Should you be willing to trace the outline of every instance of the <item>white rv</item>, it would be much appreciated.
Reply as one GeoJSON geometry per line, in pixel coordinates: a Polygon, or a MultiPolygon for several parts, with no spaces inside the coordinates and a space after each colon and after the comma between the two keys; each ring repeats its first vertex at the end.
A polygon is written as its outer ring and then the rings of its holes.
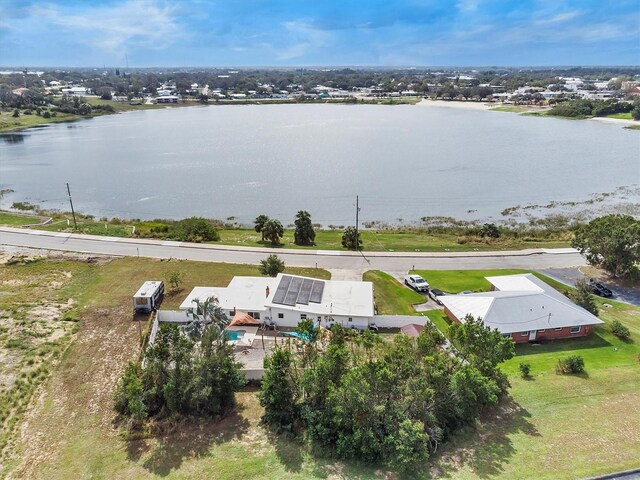
{"type": "Polygon", "coordinates": [[[133,297],[133,301],[134,313],[143,312],[149,312],[157,309],[164,292],[164,283],[161,281],[146,281],[140,288],[133,297]]]}

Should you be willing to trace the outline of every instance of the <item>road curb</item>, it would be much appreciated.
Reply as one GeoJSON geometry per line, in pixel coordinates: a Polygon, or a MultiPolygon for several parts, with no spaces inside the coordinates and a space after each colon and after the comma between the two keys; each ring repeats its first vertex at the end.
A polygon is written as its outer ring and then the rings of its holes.
{"type": "Polygon", "coordinates": [[[83,239],[106,242],[116,242],[137,245],[174,246],[183,248],[243,252],[247,253],[284,254],[316,256],[324,256],[394,258],[479,258],[521,257],[539,255],[571,255],[578,252],[573,249],[530,249],[510,251],[445,252],[356,252],[333,250],[314,250],[254,247],[244,247],[232,245],[220,245],[202,244],[165,240],[139,239],[57,232],[52,232],[41,230],[27,230],[10,227],[0,227],[0,231],[30,235],[83,239]]]}

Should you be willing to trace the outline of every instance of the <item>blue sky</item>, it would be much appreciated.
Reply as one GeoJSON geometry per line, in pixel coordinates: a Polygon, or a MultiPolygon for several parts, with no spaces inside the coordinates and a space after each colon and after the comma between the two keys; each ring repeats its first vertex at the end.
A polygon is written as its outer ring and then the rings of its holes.
{"type": "Polygon", "coordinates": [[[257,66],[332,65],[431,66],[454,65],[640,65],[640,2],[623,0],[458,0],[360,0],[245,0],[174,0],[0,0],[0,65],[27,66],[124,66],[126,56],[131,67],[168,66],[257,66]]]}

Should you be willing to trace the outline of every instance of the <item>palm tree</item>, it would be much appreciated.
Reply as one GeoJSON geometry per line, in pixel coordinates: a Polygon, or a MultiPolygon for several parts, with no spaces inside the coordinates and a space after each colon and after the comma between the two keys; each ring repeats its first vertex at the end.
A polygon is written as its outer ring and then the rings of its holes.
{"type": "Polygon", "coordinates": [[[228,317],[219,306],[219,301],[216,297],[212,296],[201,302],[198,298],[192,301],[197,305],[194,312],[194,321],[184,328],[190,336],[196,338],[201,338],[206,329],[210,329],[219,341],[223,336],[223,332],[229,323],[228,317]]]}

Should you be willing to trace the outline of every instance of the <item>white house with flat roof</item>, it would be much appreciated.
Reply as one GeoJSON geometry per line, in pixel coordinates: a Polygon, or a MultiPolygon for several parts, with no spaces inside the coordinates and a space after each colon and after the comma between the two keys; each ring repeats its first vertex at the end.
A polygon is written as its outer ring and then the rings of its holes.
{"type": "Polygon", "coordinates": [[[212,296],[217,298],[219,306],[231,317],[238,310],[248,313],[257,320],[282,327],[296,327],[301,320],[310,318],[327,328],[337,322],[346,328],[365,329],[371,324],[374,316],[374,307],[373,286],[372,282],[322,280],[298,276],[280,274],[276,277],[234,277],[227,287],[195,287],[180,306],[180,309],[187,310],[195,307],[195,300],[203,301],[212,296]]]}

